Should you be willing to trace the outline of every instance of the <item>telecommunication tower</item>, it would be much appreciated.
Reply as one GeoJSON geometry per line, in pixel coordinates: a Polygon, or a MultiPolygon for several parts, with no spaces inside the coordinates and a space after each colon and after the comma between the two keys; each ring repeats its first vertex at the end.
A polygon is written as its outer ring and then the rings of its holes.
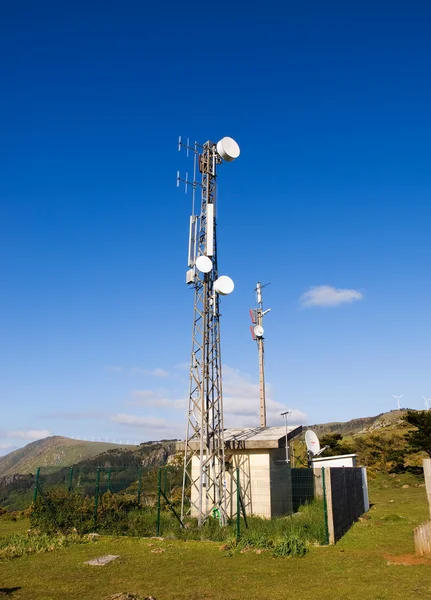
{"type": "Polygon", "coordinates": [[[250,314],[253,325],[250,328],[253,339],[257,341],[259,360],[260,401],[260,427],[266,427],[266,395],[265,386],[264,363],[264,338],[263,317],[272,309],[263,310],[262,292],[262,288],[269,284],[262,285],[259,281],[255,290],[257,299],[257,309],[250,309],[250,314]]]}
{"type": "Polygon", "coordinates": [[[226,492],[223,421],[222,379],[220,345],[219,311],[220,297],[232,293],[235,284],[230,277],[218,275],[216,224],[216,190],[217,168],[223,161],[230,162],[236,159],[240,153],[239,145],[231,138],[225,137],[216,144],[208,141],[202,145],[196,142],[191,146],[188,139],[185,144],[179,137],[178,149],[184,148],[193,155],[193,179],[189,181],[187,173],[184,179],[177,172],[177,186],[183,181],[186,193],[189,185],[192,189],[192,214],[190,219],[187,284],[194,289],[194,308],[190,373],[189,397],[184,458],[181,517],[188,515],[197,517],[199,527],[211,516],[218,516],[221,525],[226,524],[226,492]],[[200,214],[195,214],[196,192],[200,189],[200,214]],[[197,170],[200,174],[199,182],[197,170]]]}

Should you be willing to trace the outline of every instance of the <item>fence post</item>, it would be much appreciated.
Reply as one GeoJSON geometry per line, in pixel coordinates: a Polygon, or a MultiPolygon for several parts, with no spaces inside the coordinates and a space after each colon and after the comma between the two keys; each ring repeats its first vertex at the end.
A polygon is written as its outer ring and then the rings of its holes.
{"type": "Polygon", "coordinates": [[[35,485],[33,498],[33,502],[35,503],[37,499],[38,490],[39,484],[40,471],[40,467],[38,467],[36,471],[35,480],[35,485]]]}
{"type": "Polygon", "coordinates": [[[138,506],[140,506],[141,495],[142,491],[142,467],[140,467],[138,473],[138,506]]]}
{"type": "Polygon", "coordinates": [[[69,480],[68,491],[71,492],[72,492],[73,488],[73,465],[69,470],[69,480]]]}
{"type": "Polygon", "coordinates": [[[96,532],[97,526],[97,514],[99,499],[100,477],[100,467],[97,467],[96,476],[95,498],[94,511],[94,529],[96,532]]]}
{"type": "Polygon", "coordinates": [[[158,474],[158,488],[157,509],[157,522],[156,535],[160,537],[160,522],[161,502],[161,470],[159,467],[158,474]]]}
{"type": "Polygon", "coordinates": [[[168,481],[167,477],[168,473],[167,472],[167,468],[165,465],[164,472],[164,483],[163,490],[166,497],[167,494],[168,481]]]}
{"type": "Polygon", "coordinates": [[[323,498],[324,512],[325,534],[325,544],[328,545],[329,543],[329,535],[328,520],[327,499],[326,491],[325,476],[325,469],[326,468],[322,467],[322,478],[323,498]]]}
{"type": "Polygon", "coordinates": [[[236,493],[237,498],[236,519],[236,536],[238,542],[240,539],[240,491],[239,468],[237,468],[236,471],[237,495],[236,493]]]}

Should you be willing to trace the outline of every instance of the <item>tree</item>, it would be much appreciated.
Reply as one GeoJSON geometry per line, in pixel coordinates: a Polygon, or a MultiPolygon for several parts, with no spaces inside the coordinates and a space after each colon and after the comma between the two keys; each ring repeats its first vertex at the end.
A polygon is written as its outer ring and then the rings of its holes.
{"type": "Polygon", "coordinates": [[[373,433],[356,438],[355,443],[355,449],[359,459],[359,462],[372,469],[385,472],[396,472],[404,469],[404,463],[406,447],[406,442],[404,438],[401,434],[394,432],[373,432],[373,433]]]}
{"type": "Polygon", "coordinates": [[[431,457],[431,411],[415,411],[409,410],[404,418],[405,421],[417,429],[408,432],[405,437],[412,451],[417,452],[424,451],[431,457]]]}
{"type": "Polygon", "coordinates": [[[352,453],[353,449],[351,445],[345,440],[343,440],[342,435],[338,433],[331,433],[325,435],[321,437],[320,442],[321,447],[328,446],[324,453],[325,456],[335,456],[352,453]]]}

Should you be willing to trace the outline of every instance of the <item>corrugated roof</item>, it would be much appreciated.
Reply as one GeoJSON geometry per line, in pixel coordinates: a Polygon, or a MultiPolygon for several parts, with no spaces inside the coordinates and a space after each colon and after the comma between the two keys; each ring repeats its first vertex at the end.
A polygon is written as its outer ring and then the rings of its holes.
{"type": "MultiPolygon", "coordinates": [[[[276,427],[238,428],[232,428],[224,430],[225,450],[252,449],[267,449],[284,447],[286,438],[286,426],[278,426],[276,427]]],[[[302,432],[302,426],[289,426],[287,429],[287,439],[291,440],[302,432]]],[[[193,446],[199,447],[199,439],[197,438],[189,442],[193,446]]],[[[177,444],[177,450],[180,451],[184,449],[184,441],[177,444]]]]}
{"type": "MultiPolygon", "coordinates": [[[[245,448],[247,449],[272,448],[284,447],[286,438],[286,426],[276,426],[278,427],[256,428],[249,428],[245,429],[241,428],[229,429],[224,430],[225,447],[234,449],[245,448]]],[[[287,436],[288,440],[292,439],[302,432],[302,426],[291,426],[287,428],[287,436]]]]}

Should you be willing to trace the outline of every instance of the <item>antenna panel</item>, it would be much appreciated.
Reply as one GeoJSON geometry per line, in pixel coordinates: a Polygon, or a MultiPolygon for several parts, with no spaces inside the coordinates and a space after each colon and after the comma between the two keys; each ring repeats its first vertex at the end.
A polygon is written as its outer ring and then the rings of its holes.
{"type": "Polygon", "coordinates": [[[191,284],[195,282],[195,272],[194,268],[192,268],[188,270],[186,274],[186,284],[191,284]]]}
{"type": "Polygon", "coordinates": [[[193,267],[195,263],[196,251],[196,239],[197,223],[198,217],[192,215],[190,218],[189,237],[188,260],[188,266],[193,267]]]}
{"type": "Polygon", "coordinates": [[[257,323],[257,311],[254,309],[250,309],[250,315],[252,323],[255,324],[257,323]]]}
{"type": "Polygon", "coordinates": [[[214,252],[214,204],[210,203],[212,204],[207,204],[206,217],[206,256],[213,256],[214,252]]]}

